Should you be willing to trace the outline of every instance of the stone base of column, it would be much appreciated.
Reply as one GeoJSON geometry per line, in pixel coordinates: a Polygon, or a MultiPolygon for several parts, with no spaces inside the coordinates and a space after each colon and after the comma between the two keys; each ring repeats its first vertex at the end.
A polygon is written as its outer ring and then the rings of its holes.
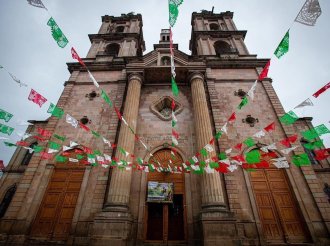
{"type": "Polygon", "coordinates": [[[133,220],[132,215],[127,211],[120,211],[116,208],[112,209],[108,208],[102,212],[96,215],[93,225],[91,235],[91,245],[96,246],[104,246],[113,245],[124,246],[128,245],[131,238],[131,232],[133,220]]]}
{"type": "Polygon", "coordinates": [[[200,220],[202,236],[203,244],[205,246],[214,246],[218,245],[235,246],[241,245],[241,240],[239,239],[236,219],[233,212],[228,211],[223,209],[214,209],[214,207],[208,208],[210,209],[204,208],[200,215],[200,220]]]}

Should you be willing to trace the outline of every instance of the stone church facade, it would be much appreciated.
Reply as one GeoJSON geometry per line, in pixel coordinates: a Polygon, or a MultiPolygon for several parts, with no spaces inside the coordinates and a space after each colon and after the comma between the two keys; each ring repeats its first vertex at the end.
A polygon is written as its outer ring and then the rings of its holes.
{"type": "MultiPolygon", "coordinates": [[[[42,159],[38,153],[30,154],[24,148],[17,148],[0,181],[0,245],[272,245],[329,245],[330,213],[329,193],[324,187],[330,181],[329,160],[316,161],[311,152],[312,165],[300,167],[291,164],[289,169],[277,169],[271,164],[269,168],[248,172],[239,167],[236,171],[224,174],[217,172],[197,175],[193,173],[147,172],[135,169],[124,170],[68,162],[64,163],[42,159]],[[147,203],[147,185],[149,181],[174,183],[173,203],[147,203]]],[[[142,15],[129,14],[116,17],[104,15],[98,34],[90,34],[91,48],[83,60],[100,85],[123,115],[128,123],[149,148],[150,153],[137,141],[129,128],[119,120],[113,107],[109,107],[101,97],[100,92],[92,83],[85,68],[78,63],[67,63],[71,75],[65,85],[57,105],[69,114],[137,157],[142,157],[144,162],[165,165],[171,157],[170,149],[171,139],[170,107],[172,98],[170,68],[169,30],[162,29],[159,44],[154,44],[154,50],[143,55],[145,48],[142,29],[142,15]]],[[[179,94],[175,99],[176,103],[177,131],[181,134],[172,166],[179,165],[192,157],[218,132],[252,85],[269,59],[260,59],[249,53],[244,43],[246,31],[237,30],[233,20],[233,12],[213,13],[204,11],[192,14],[191,23],[192,27],[190,45],[191,55],[185,54],[174,43],[174,56],[179,94]]],[[[279,119],[285,112],[272,86],[271,77],[258,82],[254,101],[237,114],[237,120],[220,139],[214,142],[215,153],[209,153],[210,157],[243,141],[271,122],[275,122],[277,130],[260,139],[255,147],[241,150],[240,154],[279,141],[294,134],[299,134],[299,140],[304,141],[299,133],[313,127],[310,118],[302,118],[290,126],[283,125],[279,119]]],[[[78,143],[77,149],[87,146],[121,160],[132,161],[131,157],[111,148],[101,140],[82,129],[72,127],[62,119],[51,117],[45,121],[32,121],[26,132],[33,133],[40,127],[67,138],[63,144],[69,145],[69,139],[78,143]]],[[[301,154],[304,150],[301,145],[294,153],[301,154]]],[[[31,137],[26,140],[32,145],[37,141],[31,137]]],[[[67,156],[74,156],[74,150],[69,150],[67,156]]],[[[47,146],[42,141],[36,144],[47,146]]]]}

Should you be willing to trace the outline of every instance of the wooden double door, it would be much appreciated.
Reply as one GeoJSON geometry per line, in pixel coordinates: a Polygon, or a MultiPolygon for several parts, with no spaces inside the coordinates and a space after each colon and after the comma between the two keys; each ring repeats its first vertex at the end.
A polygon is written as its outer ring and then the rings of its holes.
{"type": "MultiPolygon", "coordinates": [[[[146,241],[157,241],[163,243],[178,241],[185,241],[186,237],[186,223],[185,202],[184,173],[163,173],[154,171],[148,174],[147,180],[174,184],[173,203],[156,203],[148,202],[146,203],[145,218],[145,237],[146,241]]],[[[163,167],[171,166],[171,168],[181,165],[183,161],[179,154],[175,154],[175,157],[171,156],[171,151],[168,149],[163,149],[153,154],[153,158],[149,162],[157,167],[160,165],[163,167]]]]}
{"type": "Polygon", "coordinates": [[[288,181],[285,170],[281,169],[270,168],[268,169],[260,169],[250,173],[252,187],[254,194],[259,216],[261,221],[262,229],[265,239],[270,243],[301,243],[309,241],[308,233],[297,203],[288,181]]]}
{"type": "Polygon", "coordinates": [[[51,178],[34,222],[31,229],[31,237],[40,237],[52,240],[65,240],[68,238],[72,224],[72,221],[78,198],[85,169],[80,167],[73,168],[55,168],[51,178]]]}

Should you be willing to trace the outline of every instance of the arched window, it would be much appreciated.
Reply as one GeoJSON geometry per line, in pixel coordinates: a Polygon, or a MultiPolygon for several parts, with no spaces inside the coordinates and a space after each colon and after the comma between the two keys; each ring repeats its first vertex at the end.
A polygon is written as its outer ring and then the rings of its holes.
{"type": "Polygon", "coordinates": [[[219,25],[214,23],[211,23],[209,26],[209,27],[211,31],[215,31],[219,30],[219,25]]]}
{"type": "Polygon", "coordinates": [[[117,26],[116,28],[116,32],[120,33],[124,32],[125,27],[123,26],[117,26]]]}
{"type": "Polygon", "coordinates": [[[231,53],[232,50],[230,46],[227,42],[223,41],[219,40],[221,41],[218,41],[214,43],[214,47],[215,51],[218,56],[222,54],[231,53]]]}
{"type": "MultiPolygon", "coordinates": [[[[30,150],[27,150],[22,160],[21,165],[28,165],[32,157],[34,152],[32,150],[30,153],[30,150]]],[[[39,143],[35,142],[33,143],[29,146],[32,149],[39,143]]]]}
{"type": "Polygon", "coordinates": [[[3,199],[0,205],[0,218],[2,218],[5,214],[8,207],[16,191],[16,183],[9,188],[5,194],[3,199]]]}
{"type": "Polygon", "coordinates": [[[107,54],[112,56],[117,57],[119,52],[120,46],[120,45],[116,43],[111,43],[113,44],[109,44],[106,48],[106,52],[107,54]]]}

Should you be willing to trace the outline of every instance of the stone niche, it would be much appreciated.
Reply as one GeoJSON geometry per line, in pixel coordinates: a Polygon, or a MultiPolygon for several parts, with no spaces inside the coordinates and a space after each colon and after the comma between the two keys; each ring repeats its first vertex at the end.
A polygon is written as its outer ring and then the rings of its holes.
{"type": "Polygon", "coordinates": [[[150,107],[151,112],[153,113],[159,118],[164,121],[168,121],[172,119],[172,101],[174,100],[175,104],[174,109],[174,114],[176,115],[182,112],[183,108],[181,103],[177,102],[177,101],[169,96],[163,96],[158,100],[153,103],[150,107]]]}

